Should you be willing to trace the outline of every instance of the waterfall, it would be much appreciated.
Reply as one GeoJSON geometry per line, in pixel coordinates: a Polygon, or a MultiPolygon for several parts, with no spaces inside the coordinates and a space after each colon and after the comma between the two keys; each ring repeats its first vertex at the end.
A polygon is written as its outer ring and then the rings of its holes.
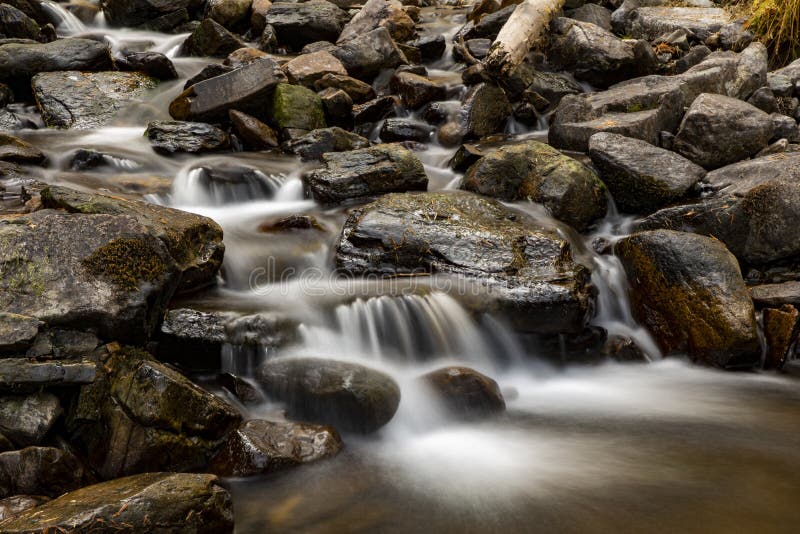
{"type": "Polygon", "coordinates": [[[59,34],[72,35],[83,33],[87,31],[87,27],[73,14],[58,3],[50,0],[44,0],[41,4],[53,21],[59,34]]]}

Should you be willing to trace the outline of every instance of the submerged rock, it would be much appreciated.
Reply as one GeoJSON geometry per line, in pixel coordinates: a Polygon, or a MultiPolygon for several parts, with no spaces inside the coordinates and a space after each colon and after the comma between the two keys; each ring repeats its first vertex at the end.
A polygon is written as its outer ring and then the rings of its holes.
{"type": "Polygon", "coordinates": [[[209,124],[197,122],[171,121],[155,121],[148,124],[145,133],[154,149],[158,152],[169,154],[177,152],[199,153],[220,150],[227,148],[230,142],[228,135],[222,130],[209,124]]]}
{"type": "Polygon", "coordinates": [[[506,201],[525,200],[541,203],[558,219],[571,225],[580,231],[585,230],[591,222],[604,216],[606,211],[606,191],[604,185],[593,171],[581,163],[540,142],[529,142],[505,146],[483,157],[470,167],[463,179],[460,188],[506,201]]]}
{"type": "Polygon", "coordinates": [[[422,164],[413,152],[398,144],[386,144],[373,147],[345,152],[325,154],[321,157],[326,167],[307,173],[302,179],[314,200],[325,203],[336,203],[355,198],[392,192],[427,189],[428,180],[422,164]]]}
{"type": "Polygon", "coordinates": [[[353,275],[401,276],[411,274],[438,273],[455,275],[467,285],[460,294],[468,305],[477,310],[494,312],[508,319],[512,326],[522,331],[546,334],[583,332],[593,297],[587,269],[573,260],[570,244],[551,230],[544,228],[524,214],[512,210],[493,200],[466,192],[387,194],[374,202],[351,211],[336,248],[336,265],[340,271],[353,275]]]}
{"type": "Polygon", "coordinates": [[[494,380],[472,369],[464,367],[447,367],[428,373],[422,377],[423,382],[430,388],[450,413],[458,417],[469,418],[481,417],[505,411],[505,401],[498,385],[494,380]]]}
{"type": "Polygon", "coordinates": [[[271,398],[286,403],[289,417],[333,426],[343,430],[364,433],[374,432],[389,422],[395,414],[400,402],[400,389],[391,377],[383,373],[358,364],[317,358],[282,358],[269,360],[257,371],[257,379],[271,398]]]}
{"type": "Polygon", "coordinates": [[[218,485],[216,476],[204,474],[147,473],[89,486],[67,494],[36,508],[30,509],[0,524],[0,529],[9,534],[42,534],[55,531],[91,532],[98,531],[119,531],[136,532],[152,530],[157,526],[158,532],[168,534],[233,533],[233,507],[229,493],[218,485]]]}
{"type": "Polygon", "coordinates": [[[210,470],[217,475],[238,477],[272,473],[279,470],[331,457],[337,454],[343,446],[337,431],[330,427],[298,423],[252,420],[245,423],[230,435],[210,464],[210,470]]]}
{"type": "Polygon", "coordinates": [[[749,367],[759,363],[761,352],[753,304],[741,275],[738,262],[720,241],[700,235],[664,230],[637,233],[618,242],[614,249],[626,271],[631,288],[630,297],[635,315],[649,330],[665,353],[683,353],[700,362],[721,367],[749,367]]]}

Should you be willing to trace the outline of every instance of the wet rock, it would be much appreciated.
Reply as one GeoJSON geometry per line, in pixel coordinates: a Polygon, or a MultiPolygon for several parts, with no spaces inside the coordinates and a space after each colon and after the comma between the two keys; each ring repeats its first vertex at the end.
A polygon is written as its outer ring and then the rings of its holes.
{"type": "Polygon", "coordinates": [[[178,79],[178,74],[171,60],[163,54],[156,52],[137,52],[128,54],[121,58],[115,61],[118,68],[125,71],[138,71],[161,80],[171,80],[178,79]]]}
{"type": "Polygon", "coordinates": [[[413,141],[421,143],[427,143],[435,131],[435,129],[429,125],[421,122],[408,119],[400,119],[390,118],[385,121],[383,126],[380,131],[380,137],[383,142],[394,142],[413,141]]]}
{"type": "Polygon", "coordinates": [[[351,128],[354,123],[352,115],[353,107],[353,101],[345,91],[332,88],[322,90],[318,93],[322,101],[326,119],[329,124],[336,124],[351,128]]]}
{"type": "Polygon", "coordinates": [[[296,85],[302,85],[309,88],[313,88],[315,83],[326,75],[347,76],[347,71],[339,60],[325,50],[313,53],[301,55],[285,64],[283,68],[287,75],[289,82],[296,85]]]}
{"type": "Polygon", "coordinates": [[[21,84],[27,85],[28,81],[36,74],[46,72],[78,70],[82,72],[112,70],[112,61],[108,45],[93,40],[73,38],[65,38],[50,43],[40,44],[20,44],[14,43],[0,45],[0,81],[11,83],[15,87],[21,84]]]}
{"type": "Polygon", "coordinates": [[[503,26],[508,20],[514,11],[516,6],[512,5],[508,5],[492,13],[487,14],[481,18],[476,24],[474,30],[470,32],[470,36],[490,38],[494,40],[503,26]]]}
{"type": "Polygon", "coordinates": [[[369,141],[365,138],[337,127],[330,127],[316,130],[296,139],[287,142],[285,148],[289,151],[298,155],[305,160],[321,160],[324,154],[335,152],[346,152],[370,147],[369,141]]]}
{"type": "Polygon", "coordinates": [[[749,104],[723,95],[702,94],[692,103],[683,120],[674,140],[675,151],[709,170],[719,168],[754,155],[767,146],[774,133],[774,126],[769,115],[749,104]]]}
{"type": "Polygon", "coordinates": [[[171,121],[155,121],[149,123],[145,133],[154,149],[158,152],[168,154],[179,152],[199,153],[220,150],[227,148],[230,142],[228,135],[220,129],[209,124],[197,122],[171,121]]]}
{"type": "Polygon", "coordinates": [[[497,198],[505,201],[526,200],[541,203],[558,219],[582,231],[593,221],[604,216],[606,211],[606,188],[593,171],[581,163],[540,142],[530,141],[526,143],[505,146],[483,157],[470,167],[459,186],[463,189],[497,198]]]}
{"type": "Polygon", "coordinates": [[[228,55],[223,62],[224,64],[236,69],[250,64],[258,60],[268,58],[269,56],[266,52],[252,47],[243,47],[235,50],[228,55]]]}
{"type": "MultiPolygon", "coordinates": [[[[75,489],[83,485],[85,478],[84,469],[79,460],[71,453],[50,447],[28,447],[20,450],[0,453],[0,497],[5,497],[22,494],[37,495],[43,495],[54,497],[75,489]]],[[[3,527],[3,532],[8,531],[3,527]]]]}
{"type": "Polygon", "coordinates": [[[323,154],[322,159],[325,164],[324,168],[311,171],[304,176],[303,180],[312,197],[321,203],[338,203],[349,199],[400,191],[426,190],[428,181],[422,164],[412,151],[398,144],[388,144],[346,152],[323,154]]]}
{"type": "Polygon", "coordinates": [[[343,90],[350,96],[354,103],[358,104],[363,103],[375,98],[375,91],[369,84],[348,76],[344,76],[333,74],[324,74],[321,79],[315,82],[314,88],[319,91],[328,88],[333,88],[343,90]]]}
{"type": "Polygon", "coordinates": [[[250,23],[252,31],[256,34],[262,34],[267,26],[266,16],[272,5],[272,0],[252,0],[250,23]]]}
{"type": "Polygon", "coordinates": [[[219,63],[211,63],[205,67],[197,74],[185,82],[184,86],[184,90],[188,89],[191,86],[206,80],[229,73],[235,70],[233,67],[219,63]]]}
{"type": "Polygon", "coordinates": [[[206,57],[225,57],[232,52],[247,45],[241,39],[210,18],[207,18],[194,30],[184,43],[181,50],[183,55],[206,57]]]}
{"type": "Polygon", "coordinates": [[[43,323],[35,318],[12,313],[0,312],[0,354],[5,354],[24,353],[27,348],[33,343],[43,323]]]}
{"type": "Polygon", "coordinates": [[[261,59],[249,65],[195,84],[187,89],[170,104],[169,111],[171,116],[178,120],[190,120],[214,122],[227,120],[229,110],[234,109],[264,120],[266,113],[266,103],[277,85],[287,79],[276,63],[270,59],[261,59]]]}
{"type": "Polygon", "coordinates": [[[682,29],[689,31],[698,41],[704,41],[731,21],[731,17],[725,9],[717,8],[683,7],[648,6],[635,8],[629,12],[624,23],[624,33],[636,38],[652,40],[661,35],[682,29]]]}
{"type": "Polygon", "coordinates": [[[721,242],[704,236],[666,230],[636,233],[616,244],[615,251],[622,262],[631,285],[630,295],[635,316],[651,331],[664,353],[685,353],[697,361],[721,367],[749,367],[759,362],[761,352],[753,305],[741,275],[737,261],[721,242]]]}
{"type": "Polygon", "coordinates": [[[221,353],[223,346],[227,339],[225,327],[226,323],[233,318],[230,314],[219,312],[205,312],[189,309],[175,309],[167,312],[158,334],[158,355],[160,360],[179,364],[188,369],[198,370],[219,369],[221,365],[221,353]]]}
{"type": "Polygon", "coordinates": [[[665,206],[682,197],[707,174],[703,168],[673,152],[659,148],[640,140],[609,133],[600,133],[590,137],[589,154],[603,181],[610,191],[616,203],[623,211],[635,213],[650,212],[665,206]]]}
{"type": "Polygon", "coordinates": [[[254,117],[244,113],[234,110],[229,110],[229,116],[232,124],[236,132],[247,147],[253,150],[264,150],[278,146],[279,142],[278,133],[270,127],[254,117]]]}
{"type": "Polygon", "coordinates": [[[0,359],[0,391],[7,392],[35,392],[43,388],[49,388],[61,386],[74,386],[90,383],[94,380],[96,372],[95,364],[87,361],[65,361],[31,362],[21,358],[0,359]]]}
{"type": "Polygon", "coordinates": [[[43,496],[39,496],[17,495],[19,496],[8,497],[0,500],[0,522],[1,522],[25,511],[45,503],[51,499],[43,496]]]}
{"type": "Polygon", "coordinates": [[[408,72],[400,72],[392,77],[390,84],[392,91],[398,94],[405,106],[411,109],[417,109],[426,104],[432,101],[441,100],[445,100],[447,96],[447,89],[445,85],[422,76],[408,72]]]}
{"type": "Polygon", "coordinates": [[[23,163],[38,164],[45,162],[45,156],[40,150],[29,143],[12,136],[0,133],[0,161],[6,161],[18,163],[23,163]]]}
{"type": "Polygon", "coordinates": [[[32,128],[34,125],[28,121],[24,121],[17,116],[6,109],[0,109],[0,130],[7,131],[24,129],[25,128],[32,128]]]}
{"type": "Polygon", "coordinates": [[[35,20],[34,20],[18,9],[7,4],[0,4],[0,37],[5,38],[18,38],[36,40],[41,40],[41,30],[35,20]]]}
{"type": "Polygon", "coordinates": [[[395,106],[400,104],[394,96],[384,96],[369,101],[363,104],[354,106],[353,111],[353,117],[355,125],[373,123],[395,114],[395,106]]]}
{"type": "Polygon", "coordinates": [[[434,61],[439,59],[444,55],[446,48],[446,42],[444,36],[439,34],[428,34],[421,36],[417,39],[409,43],[420,51],[421,59],[426,62],[434,61]]]}
{"type": "Polygon", "coordinates": [[[794,281],[789,281],[781,283],[758,285],[750,288],[752,298],[757,309],[768,308],[780,308],[788,304],[796,307],[800,306],[800,282],[794,281]]]}
{"type": "Polygon", "coordinates": [[[764,368],[780,368],[788,357],[790,348],[794,340],[800,314],[794,306],[786,304],[779,309],[768,308],[763,310],[763,327],[767,350],[764,368]]]}
{"type": "Polygon", "coordinates": [[[342,10],[332,3],[322,0],[312,0],[307,2],[297,4],[289,3],[274,3],[266,13],[265,18],[265,24],[270,25],[274,28],[279,43],[290,47],[295,50],[300,50],[307,44],[319,41],[336,42],[348,18],[347,13],[342,10]]]}
{"type": "Polygon", "coordinates": [[[614,83],[655,72],[658,62],[649,44],[645,41],[627,41],[618,38],[608,31],[590,23],[586,23],[560,17],[553,22],[555,32],[548,50],[548,59],[561,70],[569,71],[578,79],[596,86],[606,87],[614,83]]]}
{"type": "Polygon", "coordinates": [[[52,393],[39,393],[25,396],[9,395],[0,397],[0,434],[11,440],[17,448],[40,444],[45,436],[50,430],[62,412],[59,400],[52,393]]]}
{"type": "Polygon", "coordinates": [[[347,274],[389,276],[426,273],[452,274],[466,284],[468,289],[459,293],[466,304],[479,311],[491,311],[508,319],[517,330],[546,334],[583,331],[586,317],[592,298],[587,269],[573,261],[569,243],[523,214],[514,211],[493,200],[466,192],[440,192],[436,193],[388,194],[370,204],[351,211],[336,248],[336,267],[347,274]]]}
{"type": "Polygon", "coordinates": [[[250,14],[252,0],[208,0],[206,7],[206,16],[212,19],[229,30],[233,30],[244,24],[250,14]]]}
{"type": "Polygon", "coordinates": [[[458,417],[469,418],[483,417],[505,411],[505,401],[498,385],[493,379],[470,368],[453,366],[444,368],[428,373],[422,377],[423,382],[431,389],[450,413],[458,417]]]}
{"type": "Polygon", "coordinates": [[[350,21],[345,25],[337,42],[339,44],[362,35],[379,28],[386,28],[393,39],[399,42],[403,42],[413,38],[415,31],[415,23],[403,10],[399,2],[392,0],[368,0],[350,21]]]}
{"type": "Polygon", "coordinates": [[[229,493],[217,484],[215,476],[205,474],[147,473],[85,487],[62,496],[39,507],[26,511],[2,524],[3,531],[9,534],[43,534],[56,531],[90,532],[97,531],[126,531],[135,532],[151,530],[157,525],[158,531],[167,534],[190,533],[233,533],[233,507],[229,493]]]}
{"type": "Polygon", "coordinates": [[[322,424],[328,424],[343,430],[364,433],[374,432],[389,422],[395,414],[400,401],[400,389],[394,380],[386,374],[357,364],[324,359],[310,358],[286,359],[271,359],[258,370],[257,379],[271,398],[287,404],[287,413],[290,417],[322,424]]]}
{"type": "Polygon", "coordinates": [[[257,386],[253,385],[249,380],[230,373],[222,373],[217,376],[217,383],[231,394],[244,405],[255,405],[260,404],[266,401],[266,397],[257,386]]]}
{"type": "Polygon", "coordinates": [[[326,124],[322,101],[318,95],[309,89],[301,86],[280,83],[276,86],[269,107],[270,122],[276,127],[283,132],[288,129],[311,131],[321,128],[325,128],[326,124]]]}
{"type": "Polygon", "coordinates": [[[342,442],[337,432],[331,427],[298,423],[251,420],[244,424],[230,435],[210,464],[210,471],[221,476],[250,476],[268,473],[334,456],[341,450],[342,442]]]}
{"type": "Polygon", "coordinates": [[[142,73],[120,72],[85,73],[74,71],[36,74],[32,80],[32,87],[45,124],[50,127],[80,129],[91,129],[109,123],[123,107],[131,103],[144,100],[149,90],[157,87],[158,81],[142,73]]]}
{"type": "MultiPolygon", "coordinates": [[[[452,129],[448,136],[452,135],[454,143],[447,144],[455,144],[462,139],[479,138],[502,131],[511,113],[511,107],[508,99],[502,89],[487,83],[481,83],[471,87],[464,97],[454,123],[449,123],[444,126],[452,129]]],[[[440,141],[442,138],[442,134],[440,129],[440,141]]]]}
{"type": "Polygon", "coordinates": [[[340,60],[347,70],[349,75],[361,80],[371,80],[383,69],[394,68],[406,63],[406,59],[393,40],[387,28],[379,28],[353,38],[337,46],[331,53],[340,60]]]}
{"type": "Polygon", "coordinates": [[[111,26],[120,27],[140,27],[144,29],[149,29],[166,31],[188,20],[188,14],[187,10],[190,6],[192,0],[105,0],[102,5],[106,20],[111,26]]]}

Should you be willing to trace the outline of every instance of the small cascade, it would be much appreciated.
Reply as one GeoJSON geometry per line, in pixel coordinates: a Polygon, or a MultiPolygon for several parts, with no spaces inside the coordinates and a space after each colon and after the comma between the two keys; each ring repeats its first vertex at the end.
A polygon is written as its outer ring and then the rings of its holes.
{"type": "Polygon", "coordinates": [[[195,167],[191,166],[180,171],[176,177],[173,185],[172,200],[174,204],[194,206],[216,206],[267,199],[275,196],[288,178],[284,175],[267,174],[257,169],[244,166],[220,166],[216,167],[206,166],[195,167]]]}
{"type": "Polygon", "coordinates": [[[73,35],[86,32],[87,28],[82,21],[60,4],[51,0],[46,0],[40,3],[51,18],[57,30],[60,35],[73,35]]]}

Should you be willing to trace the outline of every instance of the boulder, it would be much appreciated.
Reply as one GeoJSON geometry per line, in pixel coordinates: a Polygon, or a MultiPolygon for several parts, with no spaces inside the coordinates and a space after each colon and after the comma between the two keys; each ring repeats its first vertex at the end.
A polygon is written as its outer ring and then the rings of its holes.
{"type": "Polygon", "coordinates": [[[203,20],[191,34],[184,43],[181,50],[183,55],[206,57],[225,57],[232,52],[247,45],[237,36],[210,18],[203,20]]]}
{"type": "Polygon", "coordinates": [[[245,423],[230,435],[210,464],[210,470],[217,475],[239,477],[273,473],[280,470],[334,456],[342,449],[341,439],[333,427],[298,423],[252,420],[245,423]]]}
{"type": "Polygon", "coordinates": [[[304,160],[322,160],[324,154],[335,152],[346,152],[370,147],[369,141],[365,138],[337,127],[331,127],[316,130],[296,139],[289,141],[285,144],[285,149],[300,156],[304,160]]]}
{"type": "Polygon", "coordinates": [[[210,533],[229,534],[233,532],[233,506],[229,493],[217,484],[216,476],[204,474],[147,473],[93,485],[71,492],[41,506],[26,511],[0,524],[0,529],[9,534],[44,534],[48,532],[65,532],[126,531],[131,532],[154,531],[157,525],[158,532],[166,534],[191,534],[210,533]]]}
{"type": "Polygon", "coordinates": [[[341,125],[348,128],[352,128],[354,124],[353,115],[353,102],[350,96],[343,90],[331,88],[327,88],[317,93],[322,101],[327,123],[334,125],[341,125]]]}
{"type": "Polygon", "coordinates": [[[393,96],[383,96],[353,107],[353,119],[355,125],[359,125],[373,123],[381,120],[387,117],[392,116],[396,113],[395,107],[400,105],[397,98],[393,96]]]}
{"type": "Polygon", "coordinates": [[[306,173],[303,178],[306,188],[314,199],[323,203],[337,203],[356,198],[400,191],[426,190],[428,181],[423,165],[412,151],[398,144],[386,144],[373,147],[345,152],[323,154],[322,159],[326,167],[306,173]]]}
{"type": "Polygon", "coordinates": [[[309,88],[314,88],[315,83],[326,75],[347,76],[347,71],[340,61],[335,57],[325,50],[313,53],[301,55],[291,60],[282,67],[287,75],[289,82],[296,85],[302,85],[309,88]]]}
{"type": "Polygon", "coordinates": [[[422,378],[423,383],[428,387],[451,415],[462,418],[469,418],[484,417],[505,411],[505,401],[497,383],[489,377],[469,368],[453,366],[436,370],[426,374],[422,378]]]}
{"type": "Polygon", "coordinates": [[[591,3],[588,3],[566,12],[568,18],[582,22],[593,24],[607,31],[611,31],[611,11],[599,5],[591,3]]]}
{"type": "Polygon", "coordinates": [[[325,74],[314,84],[314,88],[319,91],[329,88],[333,88],[343,90],[350,96],[354,103],[358,104],[366,102],[376,97],[374,89],[366,83],[351,77],[334,74],[325,74]]]}
{"type": "Polygon", "coordinates": [[[390,82],[390,86],[393,92],[399,95],[404,105],[411,109],[417,109],[430,102],[440,100],[445,100],[447,96],[447,88],[443,83],[431,80],[423,76],[408,72],[399,72],[393,76],[390,82]]]}
{"type": "Polygon", "coordinates": [[[377,28],[386,28],[394,40],[400,42],[407,41],[415,35],[415,23],[403,9],[401,3],[395,0],[368,0],[350,21],[344,27],[337,41],[339,44],[357,37],[377,28]]]}
{"type": "Polygon", "coordinates": [[[0,354],[15,354],[24,353],[27,349],[35,340],[43,323],[35,318],[12,313],[0,312],[0,354]]]}
{"type": "Polygon", "coordinates": [[[348,18],[347,13],[332,3],[324,0],[312,0],[302,3],[273,3],[264,18],[265,24],[273,27],[279,43],[290,47],[295,50],[301,50],[305,45],[319,41],[336,42],[348,18]]]}
{"type": "Polygon", "coordinates": [[[435,131],[435,128],[423,122],[410,119],[389,118],[385,120],[380,132],[380,139],[384,142],[398,142],[411,141],[419,143],[426,143],[430,141],[431,137],[435,131]]]}
{"type": "MultiPolygon", "coordinates": [[[[54,497],[75,489],[83,485],[86,478],[84,467],[72,453],[51,447],[28,447],[24,449],[0,453],[0,497],[5,497],[22,494],[35,495],[43,495],[54,497]]],[[[5,533],[6,528],[0,528],[5,533]]]]}
{"type": "Polygon", "coordinates": [[[394,41],[386,28],[381,27],[355,37],[339,45],[330,52],[338,58],[347,70],[349,75],[361,80],[371,80],[384,69],[395,68],[408,62],[394,41]]]}
{"type": "Polygon", "coordinates": [[[701,62],[677,77],[683,85],[686,106],[691,104],[697,96],[703,93],[715,93],[743,100],[747,99],[758,89],[767,85],[768,55],[766,48],[763,44],[757,42],[750,45],[740,53],[728,51],[718,51],[709,55],[701,62]]]}
{"type": "Polygon", "coordinates": [[[60,71],[103,71],[112,69],[112,60],[109,48],[106,44],[92,40],[75,38],[67,38],[42,44],[36,43],[12,43],[0,45],[0,81],[12,82],[15,87],[22,84],[26,85],[33,76],[38,73],[60,71]]]}
{"type": "Polygon", "coordinates": [[[0,37],[5,38],[9,38],[41,40],[41,30],[36,21],[15,7],[4,3],[0,5],[0,37]]]}
{"type": "Polygon", "coordinates": [[[206,7],[206,16],[228,29],[233,30],[242,25],[248,19],[251,9],[252,0],[208,0],[206,7]]]}
{"type": "Polygon", "coordinates": [[[531,141],[502,147],[478,160],[466,173],[459,188],[508,201],[527,200],[543,204],[555,217],[583,232],[595,220],[604,216],[606,212],[606,188],[593,171],[581,163],[540,142],[531,141]]]}
{"type": "Polygon", "coordinates": [[[760,362],[761,351],[754,308],[735,258],[720,241],[700,235],[666,230],[657,230],[637,233],[618,242],[614,248],[627,274],[630,285],[630,297],[635,316],[646,326],[665,353],[686,353],[693,359],[706,364],[722,367],[750,367],[760,362]]]}
{"type": "Polygon", "coordinates": [[[140,27],[144,29],[161,29],[165,31],[174,27],[188,20],[188,10],[193,0],[104,0],[102,5],[106,20],[111,26],[120,27],[140,27]]]}
{"type": "MultiPolygon", "coordinates": [[[[446,124],[442,129],[449,128],[453,130],[455,144],[462,139],[480,138],[495,133],[501,132],[511,114],[511,106],[508,99],[503,90],[496,86],[486,83],[471,86],[465,95],[456,116],[455,122],[446,124]]],[[[440,129],[440,141],[443,136],[440,129]]]]}
{"type": "Polygon", "coordinates": [[[257,372],[257,379],[271,398],[286,403],[288,416],[321,424],[329,424],[343,430],[362,433],[370,433],[378,430],[390,421],[398,408],[400,400],[400,390],[396,382],[388,375],[358,364],[317,358],[281,358],[267,361],[257,372]]]}
{"type": "Polygon", "coordinates": [[[156,79],[141,73],[129,72],[105,72],[89,73],[73,71],[64,72],[48,72],[35,75],[32,80],[32,87],[45,124],[50,127],[80,129],[96,128],[109,123],[123,107],[134,102],[142,101],[147,97],[148,91],[159,85],[156,79]]]}
{"type": "Polygon", "coordinates": [[[90,383],[94,380],[96,373],[96,367],[94,363],[87,361],[58,361],[32,362],[22,358],[0,359],[0,392],[36,392],[44,388],[50,389],[58,386],[72,387],[90,383]]]}
{"type": "Polygon", "coordinates": [[[229,110],[235,110],[252,115],[262,120],[266,117],[267,103],[278,83],[284,82],[286,79],[276,62],[270,59],[261,59],[239,69],[198,82],[188,88],[175,99],[169,106],[170,115],[177,120],[192,121],[222,122],[227,120],[229,110]]]}
{"type": "Polygon", "coordinates": [[[21,448],[40,444],[62,413],[61,407],[58,399],[52,393],[38,393],[24,396],[16,395],[9,395],[0,397],[0,433],[13,442],[16,447],[21,448]]]}
{"type": "Polygon", "coordinates": [[[216,127],[206,123],[178,121],[154,121],[149,123],[145,132],[154,150],[161,153],[170,154],[177,152],[199,153],[227,149],[230,143],[228,134],[216,127]]]}
{"type": "Polygon", "coordinates": [[[644,141],[610,133],[598,133],[591,137],[589,143],[589,154],[603,181],[611,193],[618,207],[624,211],[634,213],[646,213],[654,211],[671,203],[686,195],[706,174],[703,168],[673,152],[656,147],[644,141]]]}
{"type": "Polygon", "coordinates": [[[349,275],[403,276],[413,274],[439,273],[452,275],[465,284],[459,294],[465,304],[478,311],[497,313],[518,330],[541,334],[578,333],[583,331],[593,298],[587,269],[573,260],[570,244],[551,229],[544,228],[531,218],[504,206],[497,201],[466,192],[449,192],[388,194],[370,204],[351,210],[336,247],[335,262],[338,270],[349,275]]]}
{"type": "Polygon", "coordinates": [[[712,94],[702,94],[692,104],[685,116],[675,137],[673,146],[675,151],[707,169],[712,170],[753,156],[766,147],[774,133],[774,127],[771,117],[766,113],[745,102],[727,96],[712,94]]]}
{"type": "Polygon", "coordinates": [[[276,86],[269,107],[268,115],[270,123],[284,133],[288,130],[297,130],[305,132],[327,127],[322,101],[316,93],[305,87],[281,83],[276,86]]]}
{"type": "Polygon", "coordinates": [[[229,110],[229,116],[232,124],[236,132],[247,147],[253,150],[264,150],[275,147],[279,145],[279,137],[277,132],[269,126],[252,116],[235,110],[229,110]]]}
{"type": "Polygon", "coordinates": [[[19,163],[39,164],[45,161],[45,156],[40,150],[29,143],[20,139],[6,134],[0,133],[0,161],[5,161],[19,163]]]}
{"type": "Polygon", "coordinates": [[[427,62],[435,61],[441,58],[444,54],[446,50],[446,41],[443,35],[431,33],[429,34],[422,35],[417,39],[408,43],[420,51],[422,61],[427,62]]]}

